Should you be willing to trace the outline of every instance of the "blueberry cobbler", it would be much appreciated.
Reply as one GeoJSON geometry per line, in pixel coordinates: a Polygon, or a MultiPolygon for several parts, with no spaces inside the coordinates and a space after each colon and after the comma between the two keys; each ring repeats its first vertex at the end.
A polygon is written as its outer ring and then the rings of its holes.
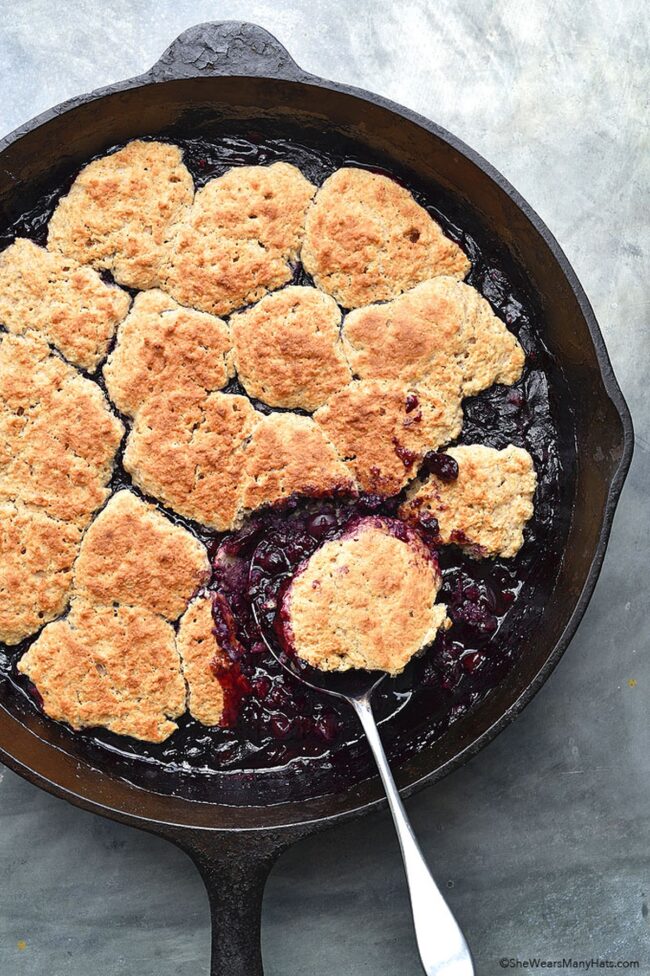
{"type": "Polygon", "coordinates": [[[561,471],[548,393],[547,356],[524,302],[472,238],[391,173],[252,133],[210,142],[137,140],[94,160],[8,231],[0,258],[0,672],[4,696],[18,696],[85,742],[92,756],[108,750],[120,762],[219,774],[365,762],[353,716],[283,672],[267,648],[269,640],[304,664],[327,671],[362,669],[387,673],[376,707],[394,752],[404,720],[435,737],[488,693],[516,659],[516,643],[507,638],[552,548],[561,471]]]}

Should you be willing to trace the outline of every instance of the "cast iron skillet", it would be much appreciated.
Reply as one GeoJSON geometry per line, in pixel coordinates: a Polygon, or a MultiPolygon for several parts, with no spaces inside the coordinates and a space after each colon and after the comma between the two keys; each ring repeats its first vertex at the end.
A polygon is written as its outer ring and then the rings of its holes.
{"type": "MultiPolygon", "coordinates": [[[[568,261],[541,220],[498,172],[452,135],[418,115],[380,97],[314,77],[299,68],[275,38],[255,25],[236,23],[202,24],[183,33],[148,73],[64,103],[24,125],[0,143],[0,217],[8,223],[60,177],[108,147],[137,136],[161,134],[210,122],[212,126],[244,119],[276,120],[279,134],[288,123],[346,136],[364,149],[412,172],[423,183],[434,181],[501,242],[513,265],[522,270],[545,322],[544,339],[565,376],[565,396],[574,409],[558,411],[560,444],[571,475],[568,538],[559,575],[545,606],[534,638],[503,682],[479,705],[437,741],[402,763],[395,776],[405,795],[437,780],[466,761],[503,729],[533,697],[559,660],[584,613],[601,568],[616,504],[632,456],[633,432],[629,413],[617,384],[594,315],[568,261]]],[[[216,976],[258,976],[262,971],[259,936],[263,887],[273,862],[285,847],[309,834],[379,808],[381,787],[376,776],[326,796],[256,806],[198,802],[182,792],[165,796],[130,784],[107,769],[95,769],[82,755],[56,741],[56,728],[35,713],[0,705],[0,755],[6,764],[31,782],[83,808],[166,837],[187,852],[199,868],[208,889],[213,917],[212,972],[216,976]]]]}

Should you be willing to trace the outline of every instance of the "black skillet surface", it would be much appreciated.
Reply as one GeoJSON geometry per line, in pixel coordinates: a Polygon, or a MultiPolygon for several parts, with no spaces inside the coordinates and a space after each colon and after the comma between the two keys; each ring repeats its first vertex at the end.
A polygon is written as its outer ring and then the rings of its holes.
{"type": "MultiPolygon", "coordinates": [[[[497,244],[510,275],[523,281],[543,328],[543,339],[557,367],[550,373],[559,448],[565,475],[565,540],[557,579],[537,594],[539,614],[534,634],[523,634],[520,656],[502,682],[475,708],[459,718],[442,736],[405,756],[395,773],[406,795],[461,765],[508,724],[539,689],[567,646],[588,603],[601,566],[616,504],[631,459],[633,435],[630,417],[612,371],[593,312],[567,260],[539,218],[503,178],[471,150],[441,128],[385,99],[319,79],[302,71],[274,37],[252,24],[202,24],[182,34],[147,74],[67,102],[23,126],[0,143],[0,222],[6,226],[93,156],[133,137],[226,133],[243,124],[327,139],[354,145],[359,161],[381,161],[389,171],[408,174],[411,184],[438,195],[497,244]]],[[[208,889],[214,917],[212,972],[218,976],[253,976],[260,973],[259,926],[264,881],[278,853],[305,835],[377,808],[382,798],[377,778],[352,777],[335,791],[292,798],[290,778],[271,773],[272,788],[243,780],[240,796],[214,802],[196,798],[190,784],[179,779],[171,794],[157,791],[155,779],[135,785],[122,778],[108,762],[92,763],[73,737],[62,740],[55,724],[3,697],[0,707],[0,754],[7,765],[37,785],[86,809],[167,837],[194,858],[208,889]]]]}

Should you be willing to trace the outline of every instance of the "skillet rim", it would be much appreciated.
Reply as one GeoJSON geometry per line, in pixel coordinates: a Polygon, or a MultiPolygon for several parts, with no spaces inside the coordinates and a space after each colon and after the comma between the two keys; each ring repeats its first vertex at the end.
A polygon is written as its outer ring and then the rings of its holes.
{"type": "MultiPolygon", "coordinates": [[[[253,36],[263,35],[274,51],[287,59],[273,72],[258,53],[246,64],[246,56],[234,68],[219,66],[206,73],[206,77],[252,78],[306,85],[341,94],[383,108],[398,118],[418,126],[469,160],[510,199],[542,239],[575,297],[591,338],[604,390],[613,406],[621,424],[620,457],[611,475],[599,533],[585,581],[566,624],[541,668],[518,697],[495,722],[452,758],[402,788],[401,794],[407,797],[463,765],[508,726],[538,692],[556,666],[574,635],[589,603],[601,570],[622,488],[632,460],[634,436],[631,414],[617,380],[593,309],[568,259],[554,236],[536,212],[502,174],[478,153],[450,132],[419,114],[389,99],[362,89],[321,78],[300,69],[273,35],[258,26],[236,22],[197,24],[174,41],[153,68],[142,74],[69,99],[43,112],[19,126],[0,140],[0,156],[13,144],[55,118],[82,106],[116,94],[160,84],[201,78],[201,70],[195,66],[191,74],[174,71],[175,49],[186,43],[198,43],[208,30],[249,29],[253,36]]],[[[305,834],[381,809],[387,801],[380,798],[348,809],[285,824],[244,827],[231,827],[181,824],[147,817],[87,798],[83,793],[68,789],[15,758],[1,745],[0,758],[10,769],[40,788],[79,807],[128,824],[161,833],[175,830],[257,835],[269,832],[288,834],[305,834]]],[[[223,809],[227,806],[182,798],[186,802],[223,809]]],[[[151,794],[164,801],[165,795],[133,786],[133,790],[151,794]]],[[[41,739],[48,749],[57,749],[54,744],[41,739]]],[[[309,805],[310,799],[295,803],[309,805]]],[[[269,809],[267,805],[253,809],[269,809]]]]}

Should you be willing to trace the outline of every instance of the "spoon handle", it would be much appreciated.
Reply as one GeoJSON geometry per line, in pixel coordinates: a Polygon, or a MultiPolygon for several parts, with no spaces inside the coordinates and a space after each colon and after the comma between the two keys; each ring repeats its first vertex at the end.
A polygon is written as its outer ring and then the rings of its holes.
{"type": "Polygon", "coordinates": [[[421,962],[426,976],[474,976],[474,970],[469,948],[459,927],[429,871],[398,792],[384,751],[369,699],[365,697],[351,700],[370,744],[386,793],[401,848],[411,903],[416,939],[421,962]]]}

